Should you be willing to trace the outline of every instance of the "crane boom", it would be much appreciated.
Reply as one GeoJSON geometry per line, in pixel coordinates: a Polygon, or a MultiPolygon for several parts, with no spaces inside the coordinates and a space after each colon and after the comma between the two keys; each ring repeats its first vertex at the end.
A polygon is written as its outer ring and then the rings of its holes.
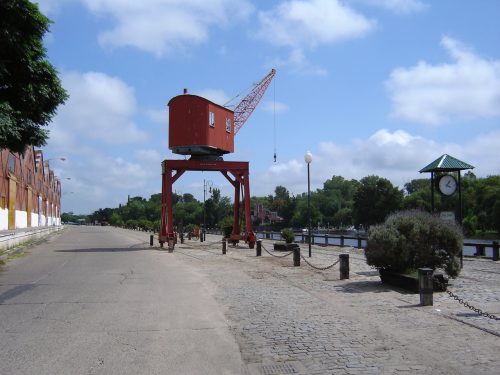
{"type": "Polygon", "coordinates": [[[270,73],[265,76],[260,82],[255,85],[251,91],[236,107],[234,111],[234,134],[236,135],[256,108],[276,73],[276,69],[272,69],[270,73]]]}

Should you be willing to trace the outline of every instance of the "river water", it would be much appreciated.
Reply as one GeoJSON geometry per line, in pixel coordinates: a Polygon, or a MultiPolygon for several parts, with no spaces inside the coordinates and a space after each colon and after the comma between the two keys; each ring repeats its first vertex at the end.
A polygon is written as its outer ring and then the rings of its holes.
{"type": "MultiPolygon", "coordinates": [[[[340,246],[341,242],[340,235],[329,235],[325,238],[325,234],[313,234],[314,244],[325,245],[327,240],[329,245],[333,245],[340,246]]],[[[488,245],[485,248],[485,257],[492,257],[492,246],[491,248],[492,241],[488,240],[464,239],[464,243],[475,243],[488,245]]],[[[268,239],[277,240],[282,240],[281,232],[257,232],[257,238],[262,239],[267,238],[266,235],[269,236],[268,239]]],[[[473,256],[476,252],[476,247],[467,245],[463,247],[464,256],[473,256]]],[[[358,247],[358,240],[351,238],[344,238],[344,246],[353,247],[358,247]]],[[[295,235],[297,241],[306,240],[307,233],[303,234],[298,231],[295,235]]],[[[361,243],[362,248],[366,247],[367,241],[362,238],[361,243]]],[[[345,235],[348,237],[355,237],[355,235],[345,235]]]]}

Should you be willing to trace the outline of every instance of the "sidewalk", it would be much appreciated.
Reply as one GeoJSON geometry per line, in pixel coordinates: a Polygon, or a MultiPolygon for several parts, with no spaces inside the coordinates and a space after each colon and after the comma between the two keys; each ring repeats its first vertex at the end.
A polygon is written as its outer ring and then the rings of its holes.
{"type": "Polygon", "coordinates": [[[5,258],[7,253],[13,248],[17,246],[36,239],[42,238],[55,231],[63,229],[64,228],[63,224],[58,226],[51,226],[35,227],[18,229],[10,230],[4,230],[0,231],[0,260],[5,260],[2,258],[5,258]]]}
{"type": "MultiPolygon", "coordinates": [[[[496,374],[500,368],[500,321],[480,316],[443,293],[434,293],[434,306],[419,307],[419,295],[402,292],[381,285],[377,271],[366,265],[361,249],[313,246],[311,259],[307,257],[307,246],[302,244],[302,253],[314,266],[325,267],[337,261],[340,253],[350,253],[350,280],[339,280],[338,264],[327,271],[319,271],[310,267],[302,260],[300,267],[293,267],[292,256],[281,258],[273,257],[263,250],[261,258],[255,257],[255,250],[245,246],[229,247],[227,255],[222,255],[220,237],[208,235],[206,242],[189,241],[177,245],[173,254],[204,274],[218,286],[216,294],[218,300],[224,308],[229,325],[236,338],[250,374],[420,374],[496,374]]],[[[464,259],[464,268],[459,278],[451,281],[449,289],[472,305],[500,317],[500,262],[483,259],[464,259]]],[[[272,241],[263,240],[264,249],[272,250],[272,241]]]]}

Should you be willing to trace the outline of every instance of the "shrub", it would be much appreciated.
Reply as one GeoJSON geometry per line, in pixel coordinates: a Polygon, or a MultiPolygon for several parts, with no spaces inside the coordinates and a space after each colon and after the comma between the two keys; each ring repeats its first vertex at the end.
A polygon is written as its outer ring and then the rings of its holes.
{"type": "Polygon", "coordinates": [[[281,231],[281,235],[283,239],[284,239],[286,243],[292,243],[295,239],[295,234],[292,229],[288,228],[286,228],[281,231]]]}
{"type": "Polygon", "coordinates": [[[369,230],[367,247],[365,251],[367,263],[379,269],[402,273],[412,272],[422,267],[443,268],[448,275],[452,277],[458,276],[460,269],[459,257],[463,244],[463,237],[461,231],[457,225],[446,222],[435,216],[421,211],[402,211],[389,216],[384,224],[374,226],[369,230]]]}
{"type": "Polygon", "coordinates": [[[462,224],[464,235],[468,236],[472,236],[476,234],[478,225],[478,221],[476,216],[472,215],[465,217],[462,224]]]}
{"type": "Polygon", "coordinates": [[[220,228],[223,230],[224,236],[225,238],[229,238],[232,233],[233,229],[233,217],[229,216],[225,217],[219,222],[219,224],[220,228]]]}

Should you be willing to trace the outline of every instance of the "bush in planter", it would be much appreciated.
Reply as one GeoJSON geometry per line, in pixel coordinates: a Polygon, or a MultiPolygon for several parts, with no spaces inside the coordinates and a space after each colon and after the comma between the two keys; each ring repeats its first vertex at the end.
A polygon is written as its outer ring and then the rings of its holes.
{"type": "Polygon", "coordinates": [[[293,242],[295,239],[295,234],[292,229],[288,228],[286,228],[281,231],[281,235],[283,239],[284,239],[286,243],[293,243],[293,242]]]}
{"type": "Polygon", "coordinates": [[[452,277],[458,276],[460,269],[459,255],[462,249],[463,239],[461,231],[457,225],[445,222],[436,216],[420,211],[403,211],[389,216],[384,224],[374,226],[369,230],[367,246],[365,253],[368,264],[374,266],[380,270],[398,273],[408,273],[422,267],[443,268],[448,275],[452,277]]]}
{"type": "Polygon", "coordinates": [[[224,234],[224,238],[229,238],[233,231],[233,221],[234,221],[233,217],[229,216],[225,217],[219,222],[220,229],[221,228],[224,234]]]}

